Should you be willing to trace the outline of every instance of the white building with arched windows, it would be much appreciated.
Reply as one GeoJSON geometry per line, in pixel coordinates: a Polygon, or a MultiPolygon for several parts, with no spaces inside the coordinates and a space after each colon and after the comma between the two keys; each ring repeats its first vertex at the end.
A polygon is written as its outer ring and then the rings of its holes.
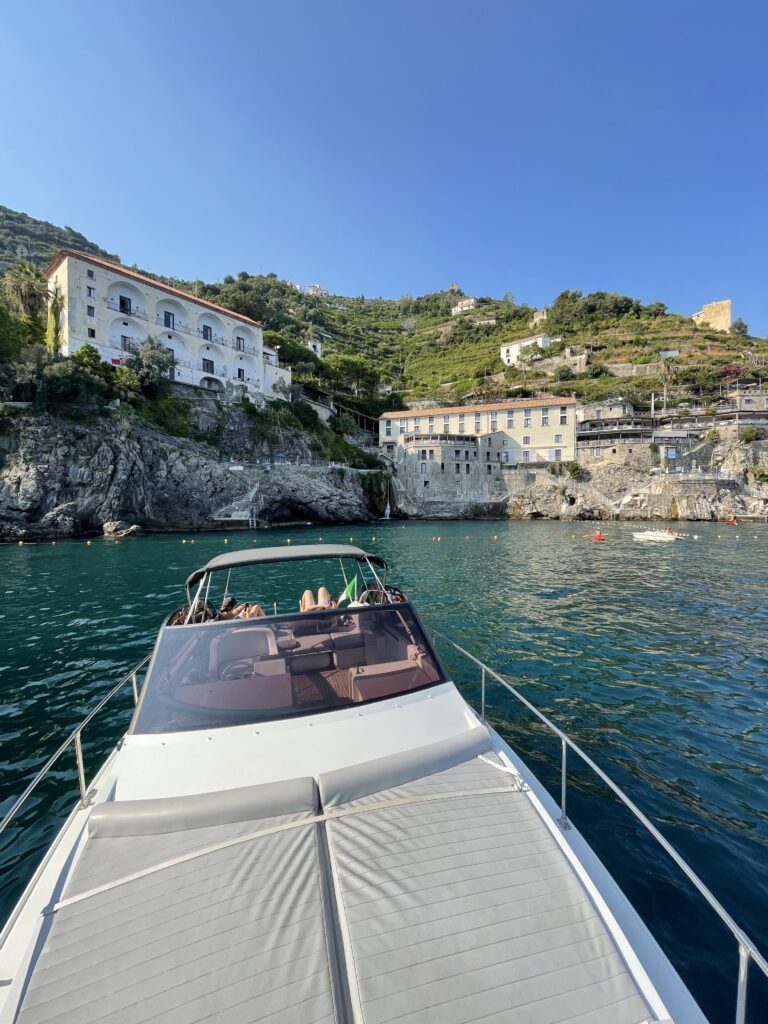
{"type": "Polygon", "coordinates": [[[263,344],[262,325],[248,317],[182,291],[111,262],[71,250],[61,250],[45,271],[50,292],[57,290],[64,298],[61,329],[63,355],[70,355],[87,343],[95,347],[105,361],[118,366],[132,348],[151,336],[174,354],[172,380],[233,397],[243,393],[252,398],[259,394],[267,398],[286,397],[278,385],[291,383],[291,369],[280,365],[277,351],[263,344]]]}

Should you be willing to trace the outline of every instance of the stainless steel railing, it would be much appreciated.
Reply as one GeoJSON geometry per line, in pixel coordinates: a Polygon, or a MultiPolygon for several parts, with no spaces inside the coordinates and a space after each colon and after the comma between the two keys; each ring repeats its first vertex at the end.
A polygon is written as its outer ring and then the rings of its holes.
{"type": "Polygon", "coordinates": [[[568,758],[569,749],[585,763],[611,790],[632,813],[671,858],[729,930],[737,942],[739,956],[735,1024],[746,1024],[747,984],[750,961],[754,962],[768,979],[768,961],[760,952],[752,939],[744,932],[705,884],[650,820],[610,777],[564,732],[498,673],[444,634],[430,627],[433,637],[441,639],[479,668],[481,689],[480,714],[482,721],[486,722],[486,700],[487,676],[499,683],[561,740],[561,788],[559,825],[564,831],[572,827],[567,816],[568,758]]]}
{"type": "Polygon", "coordinates": [[[84,729],[114,696],[130,681],[134,699],[134,704],[138,703],[139,691],[138,674],[147,664],[152,655],[148,655],[116,684],[88,714],[45,763],[16,800],[0,822],[0,835],[5,830],[29,797],[48,774],[59,759],[70,747],[74,747],[80,794],[80,806],[84,807],[87,803],[88,787],[86,780],[82,748],[82,734],[84,729]]]}

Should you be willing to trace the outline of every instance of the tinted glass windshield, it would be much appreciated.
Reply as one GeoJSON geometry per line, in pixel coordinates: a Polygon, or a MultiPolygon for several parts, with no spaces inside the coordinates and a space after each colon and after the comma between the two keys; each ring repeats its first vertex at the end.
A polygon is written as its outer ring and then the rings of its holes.
{"type": "Polygon", "coordinates": [[[443,681],[443,676],[410,606],[404,604],[251,620],[165,628],[161,631],[132,730],[135,734],[191,730],[254,722],[344,707],[386,698],[443,681]]]}

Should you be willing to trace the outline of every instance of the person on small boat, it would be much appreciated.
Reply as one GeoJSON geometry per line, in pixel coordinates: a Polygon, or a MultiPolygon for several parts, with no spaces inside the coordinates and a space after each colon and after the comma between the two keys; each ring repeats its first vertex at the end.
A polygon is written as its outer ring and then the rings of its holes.
{"type": "Polygon", "coordinates": [[[325,586],[320,586],[317,595],[317,599],[315,599],[312,589],[306,589],[302,595],[299,606],[300,612],[305,612],[321,610],[336,607],[336,603],[331,599],[330,594],[325,586]]]}
{"type": "Polygon", "coordinates": [[[218,616],[219,620],[225,620],[263,617],[265,613],[262,607],[257,603],[250,604],[243,602],[239,602],[232,596],[228,596],[223,600],[218,616]]]}

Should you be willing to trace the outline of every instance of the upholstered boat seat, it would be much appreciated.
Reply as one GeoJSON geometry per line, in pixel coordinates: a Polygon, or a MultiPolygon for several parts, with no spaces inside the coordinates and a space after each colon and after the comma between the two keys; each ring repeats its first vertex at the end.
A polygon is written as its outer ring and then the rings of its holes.
{"type": "Polygon", "coordinates": [[[417,647],[409,644],[407,648],[407,657],[402,659],[361,666],[351,670],[351,688],[354,700],[361,701],[387,696],[395,692],[402,692],[424,684],[428,681],[423,670],[421,653],[417,647]]]}
{"type": "Polygon", "coordinates": [[[239,660],[276,656],[278,652],[277,644],[272,630],[266,627],[240,627],[227,630],[212,640],[210,654],[210,670],[212,679],[219,678],[226,665],[239,660]]]}

